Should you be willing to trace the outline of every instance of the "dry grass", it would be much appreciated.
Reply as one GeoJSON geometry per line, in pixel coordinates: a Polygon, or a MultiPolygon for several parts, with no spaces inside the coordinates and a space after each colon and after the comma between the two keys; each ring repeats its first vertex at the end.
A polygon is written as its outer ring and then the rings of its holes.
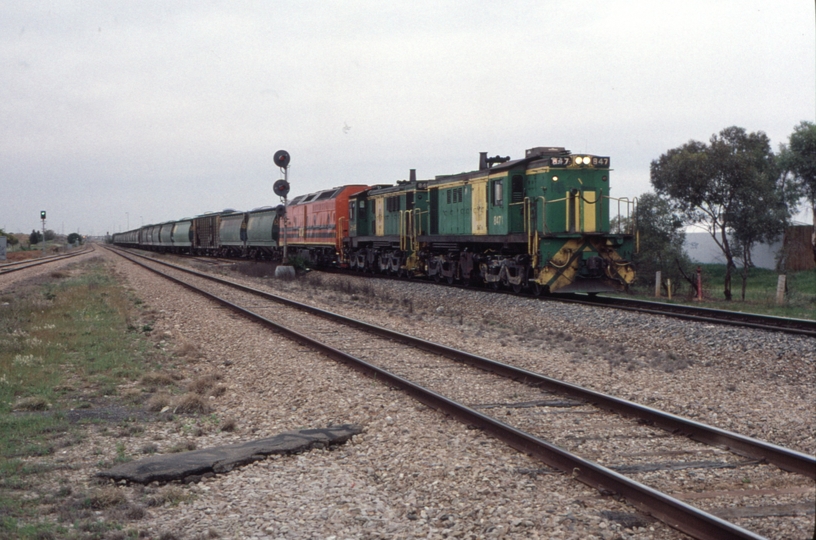
{"type": "Polygon", "coordinates": [[[221,374],[209,374],[198,378],[188,385],[188,391],[197,394],[204,395],[208,395],[222,378],[221,374]]]}
{"type": "Polygon", "coordinates": [[[15,411],[45,411],[50,409],[51,405],[44,397],[38,396],[33,396],[31,397],[23,398],[19,400],[14,404],[13,409],[15,411]]]}
{"type": "Polygon", "coordinates": [[[148,411],[156,412],[160,412],[166,407],[170,407],[173,399],[171,395],[165,392],[160,392],[153,395],[147,402],[146,407],[148,411]]]}
{"type": "Polygon", "coordinates": [[[198,393],[189,392],[179,397],[174,404],[174,412],[185,414],[207,414],[213,411],[212,409],[204,398],[198,393]]]}
{"type": "Polygon", "coordinates": [[[201,356],[200,352],[197,346],[191,342],[185,339],[181,339],[175,349],[174,353],[177,357],[190,358],[197,358],[201,356]]]}
{"type": "Polygon", "coordinates": [[[150,391],[155,392],[160,387],[169,387],[174,385],[176,381],[172,375],[162,372],[151,372],[144,375],[140,380],[140,384],[146,387],[150,391]]]}
{"type": "Polygon", "coordinates": [[[184,441],[179,443],[167,449],[167,453],[179,453],[183,452],[196,450],[196,444],[192,441],[184,441]]]}
{"type": "Polygon", "coordinates": [[[155,493],[149,496],[146,501],[148,506],[157,507],[168,503],[174,506],[186,501],[192,497],[192,494],[180,487],[173,485],[169,485],[161,488],[155,493]]]}
{"type": "Polygon", "coordinates": [[[114,486],[106,486],[95,490],[90,494],[89,498],[90,506],[94,509],[99,510],[123,504],[127,502],[126,496],[122,490],[114,486]]]}

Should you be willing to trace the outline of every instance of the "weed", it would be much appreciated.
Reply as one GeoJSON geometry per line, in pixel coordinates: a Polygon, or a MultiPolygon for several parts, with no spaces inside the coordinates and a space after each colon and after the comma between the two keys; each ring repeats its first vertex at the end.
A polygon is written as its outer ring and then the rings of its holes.
{"type": "Polygon", "coordinates": [[[662,370],[667,373],[671,373],[685,369],[691,366],[693,362],[687,359],[679,357],[673,351],[668,353],[658,353],[651,362],[651,365],[656,368],[662,370]]]}
{"type": "Polygon", "coordinates": [[[196,444],[192,441],[185,441],[177,444],[167,449],[167,453],[179,453],[187,451],[192,451],[196,449],[196,444]]]}
{"type": "Polygon", "coordinates": [[[87,505],[93,509],[98,510],[123,504],[127,502],[126,496],[122,490],[114,486],[106,486],[93,491],[87,500],[87,505]]]}
{"type": "Polygon", "coordinates": [[[196,393],[189,392],[179,397],[174,404],[174,412],[184,414],[208,414],[211,412],[211,408],[202,396],[196,393]]]}
{"type": "Polygon", "coordinates": [[[159,412],[164,411],[166,407],[170,407],[172,400],[172,396],[165,392],[161,392],[153,395],[148,401],[146,405],[146,410],[154,412],[159,412]]]}
{"type": "Polygon", "coordinates": [[[14,404],[13,409],[15,411],[44,411],[51,408],[51,404],[42,396],[34,396],[21,399],[14,404]]]}
{"type": "Polygon", "coordinates": [[[116,446],[116,457],[114,461],[117,463],[123,463],[131,460],[126,456],[125,451],[126,449],[124,443],[118,442],[116,446]]]}
{"type": "Polygon", "coordinates": [[[162,372],[149,372],[142,376],[140,380],[140,383],[145,386],[154,388],[160,386],[171,386],[175,384],[175,379],[169,374],[162,372]]]}
{"type": "Polygon", "coordinates": [[[233,432],[237,428],[237,424],[235,418],[226,418],[222,423],[220,427],[221,431],[229,432],[233,432]]]}
{"type": "Polygon", "coordinates": [[[190,342],[186,340],[181,340],[175,349],[175,355],[179,357],[189,357],[194,358],[199,356],[199,351],[197,346],[190,342]]]}
{"type": "Polygon", "coordinates": [[[198,378],[188,385],[188,391],[194,393],[202,395],[206,395],[211,392],[211,391],[222,378],[221,374],[209,374],[198,378]]]}

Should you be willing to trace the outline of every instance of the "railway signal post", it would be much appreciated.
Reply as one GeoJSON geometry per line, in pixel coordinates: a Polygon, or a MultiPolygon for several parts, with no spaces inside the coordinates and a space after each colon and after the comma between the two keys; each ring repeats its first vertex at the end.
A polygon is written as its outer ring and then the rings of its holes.
{"type": "Polygon", "coordinates": [[[46,213],[45,209],[40,211],[40,216],[42,223],[42,232],[43,236],[42,245],[42,253],[44,257],[46,253],[45,240],[45,229],[46,217],[46,213]]]}
{"type": "Polygon", "coordinates": [[[290,279],[295,277],[294,267],[288,265],[287,240],[286,221],[287,223],[287,198],[290,188],[288,181],[288,166],[290,162],[290,156],[288,152],[284,150],[279,150],[274,154],[273,161],[280,167],[285,177],[276,181],[273,186],[273,192],[283,199],[283,204],[276,207],[276,212],[280,221],[279,234],[283,236],[283,247],[282,260],[283,264],[278,266],[275,271],[275,276],[278,278],[290,279]]]}

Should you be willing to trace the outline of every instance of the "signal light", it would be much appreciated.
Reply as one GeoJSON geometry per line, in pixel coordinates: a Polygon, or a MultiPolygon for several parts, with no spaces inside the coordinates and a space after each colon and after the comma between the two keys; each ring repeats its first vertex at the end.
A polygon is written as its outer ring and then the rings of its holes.
{"type": "Polygon", "coordinates": [[[273,185],[273,192],[277,195],[281,197],[285,197],[289,193],[290,189],[290,184],[285,180],[281,179],[276,181],[273,185]]]}
{"type": "Polygon", "coordinates": [[[43,220],[47,219],[46,218],[46,210],[45,212],[44,210],[40,212],[40,218],[43,220]]]}
{"type": "Polygon", "coordinates": [[[290,156],[288,152],[284,150],[279,150],[274,154],[273,159],[276,165],[282,168],[287,168],[290,162],[290,156]]]}

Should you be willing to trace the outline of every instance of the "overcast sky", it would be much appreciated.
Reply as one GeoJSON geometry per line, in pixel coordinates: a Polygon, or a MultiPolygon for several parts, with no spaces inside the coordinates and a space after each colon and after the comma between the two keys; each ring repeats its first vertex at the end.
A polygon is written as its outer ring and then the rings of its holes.
{"type": "MultiPolygon", "coordinates": [[[[612,156],[612,196],[634,197],[650,190],[649,164],[663,153],[692,139],[704,141],[729,125],[767,133],[776,151],[800,121],[816,118],[816,15],[813,0],[686,0],[682,2],[608,0],[466,1],[155,1],[42,1],[0,2],[0,227],[15,232],[40,228],[39,210],[48,210],[47,228],[66,233],[102,234],[227,208],[245,209],[278,204],[271,185],[282,175],[271,159],[276,150],[287,149],[292,157],[289,175],[293,196],[348,183],[394,183],[415,167],[419,179],[476,169],[480,151],[520,158],[533,146],[564,146],[570,150],[612,156]]],[[[811,223],[808,211],[797,218],[811,223]]]]}

